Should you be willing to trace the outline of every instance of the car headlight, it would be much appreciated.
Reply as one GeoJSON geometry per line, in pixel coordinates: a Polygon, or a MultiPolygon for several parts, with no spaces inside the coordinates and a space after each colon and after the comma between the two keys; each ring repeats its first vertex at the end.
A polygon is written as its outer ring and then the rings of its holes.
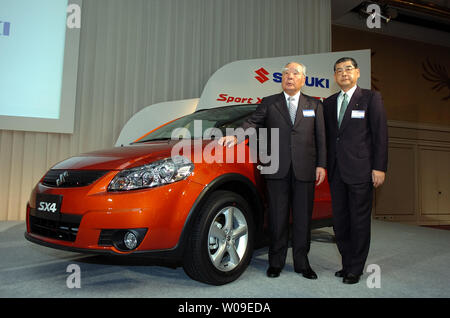
{"type": "Polygon", "coordinates": [[[185,179],[190,176],[194,168],[194,164],[187,158],[182,156],[174,156],[174,157],[163,159],[147,165],[124,170],[118,173],[109,184],[108,189],[110,191],[123,191],[154,187],[171,183],[185,179]]]}

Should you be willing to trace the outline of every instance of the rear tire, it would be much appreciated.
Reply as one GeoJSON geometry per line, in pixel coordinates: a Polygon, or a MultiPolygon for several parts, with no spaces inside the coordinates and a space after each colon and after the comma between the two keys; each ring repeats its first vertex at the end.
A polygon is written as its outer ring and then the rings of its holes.
{"type": "Polygon", "coordinates": [[[254,224],[250,206],[240,195],[230,191],[215,191],[207,200],[194,220],[192,234],[188,243],[183,262],[183,267],[188,276],[196,280],[213,285],[222,285],[236,280],[245,270],[250,262],[253,251],[254,239],[254,224]]]}

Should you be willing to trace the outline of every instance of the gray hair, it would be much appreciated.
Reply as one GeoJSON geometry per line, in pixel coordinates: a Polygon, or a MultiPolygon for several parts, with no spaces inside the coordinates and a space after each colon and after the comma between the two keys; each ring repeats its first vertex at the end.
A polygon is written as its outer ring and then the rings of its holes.
{"type": "Polygon", "coordinates": [[[283,67],[282,72],[284,72],[287,68],[288,65],[295,63],[295,64],[299,64],[301,66],[302,70],[297,70],[302,73],[303,73],[303,74],[306,78],[306,66],[304,64],[297,62],[290,62],[288,63],[283,67]]]}

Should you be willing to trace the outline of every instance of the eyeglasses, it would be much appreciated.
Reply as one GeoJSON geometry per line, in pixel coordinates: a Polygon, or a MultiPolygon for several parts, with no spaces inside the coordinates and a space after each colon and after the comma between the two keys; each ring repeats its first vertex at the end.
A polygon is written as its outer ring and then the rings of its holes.
{"type": "Polygon", "coordinates": [[[350,72],[356,68],[352,66],[348,66],[344,68],[337,68],[335,71],[335,73],[340,75],[344,73],[345,72],[350,72]]]}

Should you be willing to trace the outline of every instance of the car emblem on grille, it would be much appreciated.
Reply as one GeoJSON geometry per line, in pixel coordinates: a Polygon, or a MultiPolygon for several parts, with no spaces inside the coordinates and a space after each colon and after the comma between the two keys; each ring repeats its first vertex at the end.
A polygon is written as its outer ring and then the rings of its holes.
{"type": "Polygon", "coordinates": [[[64,172],[60,174],[56,180],[56,184],[58,187],[65,183],[66,181],[66,179],[65,178],[69,176],[68,171],[64,171],[64,172]]]}

